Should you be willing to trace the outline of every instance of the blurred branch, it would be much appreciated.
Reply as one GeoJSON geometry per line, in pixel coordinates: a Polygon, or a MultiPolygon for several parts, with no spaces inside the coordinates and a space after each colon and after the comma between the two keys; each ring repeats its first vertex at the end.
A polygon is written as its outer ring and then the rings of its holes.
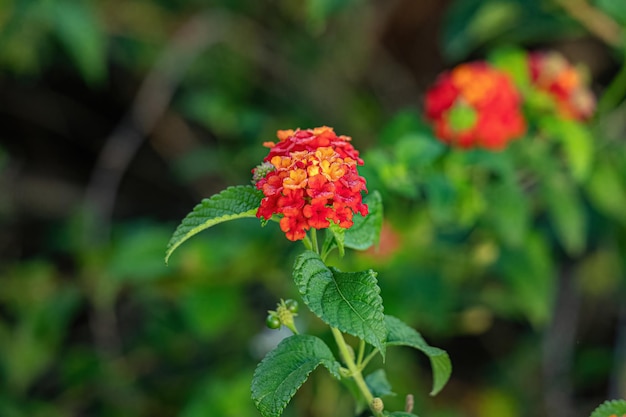
{"type": "Polygon", "coordinates": [[[609,388],[609,398],[626,398],[626,305],[622,304],[618,312],[616,327],[616,331],[614,351],[614,364],[611,376],[609,388]]]}
{"type": "Polygon", "coordinates": [[[193,17],[184,24],[165,47],[158,60],[141,85],[128,113],[105,142],[92,173],[86,196],[86,204],[93,214],[93,228],[87,228],[88,237],[100,242],[109,238],[111,220],[118,188],[124,173],[147,135],[151,133],[155,126],[166,110],[177,87],[180,83],[187,69],[198,55],[202,53],[205,49],[221,40],[224,32],[224,16],[220,14],[210,15],[200,14],[193,17]]]}
{"type": "Polygon", "coordinates": [[[544,339],[542,361],[544,390],[546,414],[555,417],[568,417],[574,415],[576,409],[573,400],[573,391],[571,374],[570,370],[572,365],[576,340],[576,331],[580,309],[580,298],[577,292],[571,276],[571,266],[563,266],[559,276],[558,287],[552,321],[546,331],[544,339]]]}
{"type": "Polygon", "coordinates": [[[620,26],[609,16],[591,5],[585,0],[554,0],[554,2],[564,9],[569,15],[580,23],[590,32],[607,44],[614,47],[619,48],[623,46],[623,35],[620,26]]]}
{"type": "MultiPolygon", "coordinates": [[[[142,83],[128,113],[105,142],[92,173],[85,197],[90,223],[85,229],[86,241],[102,244],[109,239],[113,212],[120,182],[129,165],[146,137],[151,133],[167,109],[174,93],[194,59],[210,46],[221,40],[224,32],[224,16],[217,14],[209,16],[200,13],[188,20],[172,38],[166,46],[155,64],[142,83]]],[[[91,300],[95,307],[90,322],[96,345],[105,353],[119,353],[121,341],[117,332],[117,319],[115,313],[116,294],[107,294],[96,287],[91,300]]]]}
{"type": "Polygon", "coordinates": [[[555,417],[569,417],[576,414],[573,399],[573,391],[571,374],[570,370],[572,365],[580,307],[580,298],[574,285],[570,270],[571,266],[563,266],[558,278],[557,294],[554,307],[552,321],[545,332],[542,356],[542,365],[546,414],[555,417]]]}

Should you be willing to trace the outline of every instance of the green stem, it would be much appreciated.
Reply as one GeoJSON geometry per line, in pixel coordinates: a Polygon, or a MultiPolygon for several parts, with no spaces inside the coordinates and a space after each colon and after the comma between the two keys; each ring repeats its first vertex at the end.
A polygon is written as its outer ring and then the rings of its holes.
{"type": "Polygon", "coordinates": [[[313,227],[310,231],[311,236],[311,240],[313,248],[312,250],[316,253],[319,254],[319,249],[317,237],[317,230],[314,228],[313,227]]]}
{"type": "Polygon", "coordinates": [[[378,349],[374,349],[360,364],[360,368],[363,369],[364,369],[371,360],[379,353],[378,349]]]}
{"type": "Polygon", "coordinates": [[[361,366],[363,360],[365,348],[365,341],[362,339],[360,339],[359,346],[358,354],[357,355],[357,359],[356,363],[359,368],[361,369],[365,368],[361,366]]]}
{"type": "Polygon", "coordinates": [[[309,235],[305,235],[305,236],[302,242],[303,242],[303,244],[307,250],[313,250],[313,246],[311,240],[308,236],[309,235]]]}
{"type": "Polygon", "coordinates": [[[361,369],[356,365],[351,353],[345,341],[341,332],[337,328],[331,327],[331,330],[337,344],[341,356],[357,386],[361,392],[370,409],[374,413],[374,417],[383,417],[382,412],[373,410],[371,406],[374,398],[371,392],[367,386],[362,375],[361,369]]]}

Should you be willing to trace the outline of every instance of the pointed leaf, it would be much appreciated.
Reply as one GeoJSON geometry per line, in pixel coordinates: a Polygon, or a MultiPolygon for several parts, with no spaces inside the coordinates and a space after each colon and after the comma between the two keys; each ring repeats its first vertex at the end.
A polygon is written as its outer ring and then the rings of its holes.
{"type": "Polygon", "coordinates": [[[167,245],[165,260],[166,264],[173,251],[185,241],[198,233],[210,227],[223,222],[240,218],[255,217],[258,208],[263,197],[263,193],[252,186],[238,186],[231,187],[209,198],[205,199],[192,210],[182,221],[175,231],[167,245]]]}
{"type": "Polygon", "coordinates": [[[383,369],[379,369],[365,376],[366,384],[374,397],[380,397],[392,395],[395,395],[383,369]]]}
{"type": "Polygon", "coordinates": [[[306,251],[297,258],[294,267],[294,279],[303,298],[310,310],[326,323],[344,332],[362,339],[379,349],[384,357],[385,347],[384,342],[387,336],[384,317],[382,300],[376,278],[376,274],[373,270],[351,273],[345,273],[333,268],[328,268],[317,254],[311,251],[306,251]]]}
{"type": "Polygon", "coordinates": [[[616,416],[621,417],[626,415],[626,400],[613,400],[611,401],[606,401],[594,410],[590,417],[609,417],[616,416]]]}
{"type": "Polygon", "coordinates": [[[374,191],[363,201],[368,205],[369,213],[366,217],[356,214],[353,219],[354,225],[350,228],[346,230],[344,243],[346,247],[358,250],[364,250],[377,243],[379,239],[383,220],[383,212],[382,197],[378,191],[374,191]]]}
{"type": "Polygon", "coordinates": [[[430,395],[435,395],[444,387],[448,380],[452,370],[452,366],[448,355],[444,350],[428,345],[423,338],[421,334],[397,318],[392,316],[386,315],[385,320],[389,333],[386,344],[388,346],[407,346],[412,347],[421,351],[429,357],[433,373],[433,387],[430,395]]]}
{"type": "Polygon", "coordinates": [[[285,339],[263,359],[256,369],[254,374],[251,388],[253,401],[263,417],[279,417],[284,409],[296,392],[308,378],[309,374],[321,364],[325,366],[335,378],[340,379],[339,371],[340,365],[335,359],[328,346],[319,338],[309,335],[294,335],[285,339]]]}

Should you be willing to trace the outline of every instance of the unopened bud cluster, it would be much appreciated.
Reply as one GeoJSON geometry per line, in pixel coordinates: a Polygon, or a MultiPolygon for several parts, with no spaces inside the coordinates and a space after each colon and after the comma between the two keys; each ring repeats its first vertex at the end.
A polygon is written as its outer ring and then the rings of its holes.
{"type": "Polygon", "coordinates": [[[284,325],[286,327],[290,329],[294,334],[298,334],[293,318],[297,316],[298,306],[299,308],[297,301],[290,299],[286,300],[282,300],[278,303],[275,311],[273,310],[268,311],[268,315],[266,321],[266,325],[271,329],[277,329],[284,325]]]}

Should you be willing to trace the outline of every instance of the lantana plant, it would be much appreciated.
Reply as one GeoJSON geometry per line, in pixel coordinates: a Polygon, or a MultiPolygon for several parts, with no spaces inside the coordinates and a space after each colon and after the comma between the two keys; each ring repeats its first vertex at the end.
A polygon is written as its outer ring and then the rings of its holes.
{"type": "Polygon", "coordinates": [[[355,412],[360,413],[368,408],[373,416],[413,417],[412,402],[408,401],[404,411],[388,412],[382,398],[392,392],[383,370],[366,371],[372,359],[379,355],[385,360],[389,346],[407,346],[420,350],[429,358],[433,372],[432,396],[438,393],[448,381],[451,371],[451,361],[445,351],[427,344],[420,334],[398,318],[385,314],[376,271],[345,272],[327,264],[329,254],[335,250],[343,257],[347,249],[366,250],[378,242],[383,218],[381,195],[374,191],[363,197],[368,192],[365,179],[358,174],[358,167],[364,163],[348,136],[339,136],[328,126],[313,129],[282,130],[277,132],[278,142],[265,142],[270,151],[262,163],[252,170],[253,185],[234,186],[203,200],[183,220],[174,233],[167,247],[165,261],[185,241],[203,230],[229,220],[253,217],[260,219],[262,225],[275,221],[289,241],[302,241],[305,250],[296,258],[293,268],[293,279],[305,305],[322,321],[329,326],[335,342],[335,348],[329,347],[319,336],[300,333],[293,319],[298,310],[298,301],[281,299],[274,310],[270,310],[266,321],[269,328],[287,327],[292,333],[267,354],[253,374],[251,389],[252,399],[263,417],[278,417],[313,370],[322,364],[336,379],[344,381],[355,397],[355,412]],[[357,341],[353,346],[347,342],[346,335],[357,341]],[[318,237],[319,229],[325,233],[318,237]]]}
{"type": "MultiPolygon", "coordinates": [[[[540,353],[537,368],[543,367],[545,387],[561,382],[561,371],[572,365],[561,352],[572,352],[575,347],[557,345],[551,330],[571,320],[571,313],[558,304],[575,276],[578,287],[589,289],[600,271],[611,271],[613,266],[604,269],[605,261],[597,262],[600,254],[607,259],[623,259],[623,238],[616,232],[624,222],[624,169],[623,132],[610,133],[601,113],[596,114],[596,103],[585,68],[571,63],[557,51],[524,51],[513,47],[492,51],[486,60],[459,64],[438,77],[425,94],[425,125],[419,115],[407,112],[390,123],[380,140],[386,147],[371,150],[365,157],[369,181],[388,193],[384,196],[388,202],[409,200],[412,204],[396,204],[396,218],[402,219],[404,229],[399,235],[400,245],[419,253],[428,250],[438,254],[432,258],[405,261],[406,267],[418,270],[431,268],[440,276],[454,282],[456,292],[460,283],[476,292],[457,302],[469,312],[486,312],[485,316],[500,315],[524,317],[553,348],[540,353]],[[462,268],[444,268],[446,259],[453,259],[462,268]],[[432,234],[420,242],[412,236],[429,230],[432,234]]],[[[591,417],[626,417],[626,401],[606,401],[591,417]]],[[[621,272],[609,272],[614,287],[607,286],[603,295],[620,287],[621,272]]]]}

